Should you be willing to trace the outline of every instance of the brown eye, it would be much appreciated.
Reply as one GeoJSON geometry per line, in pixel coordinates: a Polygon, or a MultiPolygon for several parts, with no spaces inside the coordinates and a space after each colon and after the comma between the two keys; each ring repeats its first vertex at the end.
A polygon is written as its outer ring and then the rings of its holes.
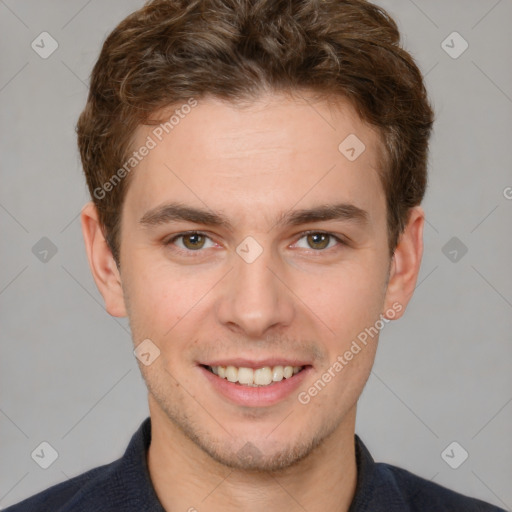
{"type": "Polygon", "coordinates": [[[205,236],[197,233],[191,233],[193,234],[183,235],[180,237],[183,241],[183,245],[188,249],[193,250],[201,249],[205,243],[205,236]]]}
{"type": "Polygon", "coordinates": [[[177,234],[163,243],[167,250],[171,251],[178,256],[190,257],[191,258],[195,257],[199,258],[212,255],[213,254],[206,249],[214,249],[217,245],[212,238],[205,233],[194,231],[190,231],[177,234]]]}
{"type": "Polygon", "coordinates": [[[325,249],[329,244],[331,236],[325,233],[313,233],[308,235],[307,236],[307,241],[310,247],[317,250],[325,249]]]}
{"type": "Polygon", "coordinates": [[[302,235],[295,244],[295,247],[307,250],[311,253],[311,249],[319,253],[329,253],[347,245],[341,238],[329,232],[313,231],[302,232],[302,235]]]}

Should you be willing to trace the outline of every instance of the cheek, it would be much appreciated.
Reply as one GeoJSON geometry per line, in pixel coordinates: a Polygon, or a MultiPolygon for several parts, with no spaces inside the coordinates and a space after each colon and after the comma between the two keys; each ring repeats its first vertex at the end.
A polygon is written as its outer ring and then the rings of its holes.
{"type": "Polygon", "coordinates": [[[166,262],[161,262],[149,257],[145,258],[141,254],[130,261],[130,275],[125,288],[126,292],[129,296],[130,309],[129,313],[132,324],[146,337],[150,337],[149,332],[157,339],[162,339],[176,331],[174,326],[178,329],[182,329],[187,324],[180,321],[186,316],[192,318],[196,309],[200,309],[200,301],[212,287],[217,277],[211,272],[200,272],[192,266],[179,268],[166,262]]]}
{"type": "Polygon", "coordinates": [[[348,342],[362,330],[374,324],[379,317],[384,303],[384,287],[385,277],[380,271],[375,262],[346,262],[330,269],[323,274],[319,273],[313,275],[302,274],[300,284],[298,280],[295,287],[298,297],[303,298],[305,304],[322,322],[327,332],[331,334],[336,340],[344,340],[348,342]]]}

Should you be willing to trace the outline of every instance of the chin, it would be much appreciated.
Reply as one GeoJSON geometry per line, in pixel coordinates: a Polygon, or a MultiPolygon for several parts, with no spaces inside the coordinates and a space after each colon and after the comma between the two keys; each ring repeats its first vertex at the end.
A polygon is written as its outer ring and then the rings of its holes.
{"type": "Polygon", "coordinates": [[[224,450],[218,447],[214,448],[207,443],[198,443],[201,448],[205,452],[214,460],[220,464],[227,467],[238,470],[252,472],[278,472],[283,471],[292,466],[307,458],[321,441],[312,440],[306,443],[300,442],[286,446],[280,445],[278,448],[275,444],[264,451],[256,445],[262,446],[256,439],[255,442],[246,441],[238,451],[233,451],[232,446],[228,447],[224,450]]]}

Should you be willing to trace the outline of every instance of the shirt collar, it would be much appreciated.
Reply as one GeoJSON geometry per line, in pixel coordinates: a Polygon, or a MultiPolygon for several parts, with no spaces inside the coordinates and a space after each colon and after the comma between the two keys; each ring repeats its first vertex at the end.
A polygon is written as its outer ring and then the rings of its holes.
{"type": "Polygon", "coordinates": [[[142,423],[139,428],[133,435],[129,444],[121,460],[122,462],[119,468],[119,480],[127,483],[125,491],[131,507],[135,510],[143,510],[147,512],[165,512],[157,496],[150,478],[149,470],[147,462],[147,455],[151,440],[151,420],[148,416],[142,423]]]}
{"type": "Polygon", "coordinates": [[[410,509],[402,494],[392,473],[386,464],[380,464],[376,463],[368,450],[359,437],[355,434],[356,461],[357,467],[357,481],[355,494],[348,512],[359,512],[370,510],[373,512],[387,512],[398,510],[405,512],[410,509]]]}

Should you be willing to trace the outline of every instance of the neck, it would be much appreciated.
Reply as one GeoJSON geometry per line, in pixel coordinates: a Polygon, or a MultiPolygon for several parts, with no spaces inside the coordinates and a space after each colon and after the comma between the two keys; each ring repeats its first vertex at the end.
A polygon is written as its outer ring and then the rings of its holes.
{"type": "Polygon", "coordinates": [[[165,415],[159,408],[150,406],[152,438],[147,457],[150,476],[157,495],[165,510],[226,512],[239,511],[255,512],[263,510],[267,512],[317,510],[332,512],[348,511],[355,492],[357,476],[354,439],[355,419],[355,407],[337,430],[304,459],[282,471],[274,472],[243,471],[225,466],[214,460],[187,437],[165,415]]]}

